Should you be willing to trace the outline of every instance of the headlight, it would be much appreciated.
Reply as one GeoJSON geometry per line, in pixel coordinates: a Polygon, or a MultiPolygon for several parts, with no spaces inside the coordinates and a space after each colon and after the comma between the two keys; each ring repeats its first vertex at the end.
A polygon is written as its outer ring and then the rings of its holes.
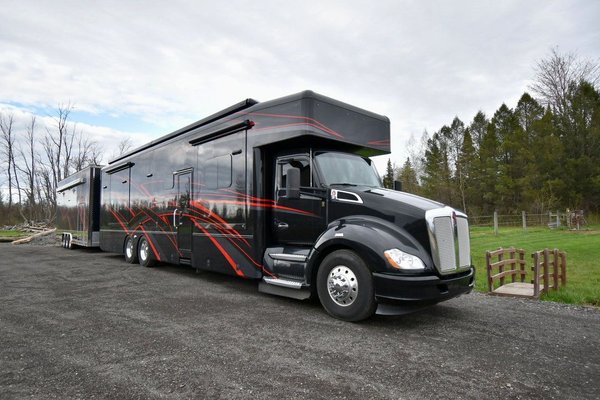
{"type": "Polygon", "coordinates": [[[398,249],[391,249],[384,252],[386,258],[392,267],[402,270],[424,270],[425,266],[421,259],[416,256],[406,253],[398,249]]]}

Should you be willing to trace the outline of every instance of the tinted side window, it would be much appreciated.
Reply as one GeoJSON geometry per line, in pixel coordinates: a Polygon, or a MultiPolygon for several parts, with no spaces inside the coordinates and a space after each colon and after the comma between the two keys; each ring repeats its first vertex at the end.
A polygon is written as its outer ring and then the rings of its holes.
{"type": "Polygon", "coordinates": [[[277,176],[276,180],[277,184],[277,190],[285,190],[287,181],[287,171],[291,168],[298,168],[300,171],[300,187],[311,187],[311,175],[310,164],[308,159],[304,157],[295,158],[282,160],[278,161],[277,166],[277,176]]]}
{"type": "Polygon", "coordinates": [[[231,187],[232,181],[232,156],[229,154],[213,158],[207,161],[205,167],[204,176],[205,184],[207,189],[218,189],[231,187]]]}

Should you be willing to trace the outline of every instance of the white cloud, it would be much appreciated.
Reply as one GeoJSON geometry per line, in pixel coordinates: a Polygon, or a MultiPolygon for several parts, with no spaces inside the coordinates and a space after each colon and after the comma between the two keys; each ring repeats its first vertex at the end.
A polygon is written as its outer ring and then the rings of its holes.
{"type": "MultiPolygon", "coordinates": [[[[48,108],[70,100],[80,110],[101,115],[136,117],[165,133],[250,96],[264,101],[308,88],[390,117],[393,129],[393,156],[400,164],[406,156],[405,143],[411,134],[419,136],[425,128],[432,133],[457,115],[467,123],[480,108],[490,116],[502,102],[513,103],[527,89],[534,62],[547,54],[552,45],[596,59],[600,56],[600,29],[595,20],[600,13],[600,3],[585,1],[549,2],[543,0],[524,2],[461,1],[457,2],[367,1],[302,2],[260,1],[201,2],[191,1],[157,2],[98,2],[50,1],[5,1],[6,14],[0,34],[0,102],[48,108]]],[[[127,134],[108,127],[88,126],[84,127],[103,141],[127,134]]]]}

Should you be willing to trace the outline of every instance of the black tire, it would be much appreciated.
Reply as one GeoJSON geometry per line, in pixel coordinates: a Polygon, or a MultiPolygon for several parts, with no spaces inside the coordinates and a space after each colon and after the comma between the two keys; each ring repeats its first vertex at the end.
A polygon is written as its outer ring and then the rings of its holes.
{"type": "Polygon", "coordinates": [[[354,322],[366,319],[373,315],[377,305],[375,299],[372,275],[362,259],[355,252],[348,250],[337,250],[326,256],[320,265],[317,275],[317,290],[320,301],[325,310],[332,316],[341,320],[354,322]]]}
{"type": "Polygon", "coordinates": [[[142,236],[139,241],[138,248],[138,257],[140,265],[147,267],[151,267],[155,265],[155,257],[148,241],[146,237],[142,236]]]}
{"type": "Polygon", "coordinates": [[[138,253],[136,248],[135,247],[135,241],[133,237],[132,236],[128,236],[125,242],[124,248],[125,260],[127,263],[134,264],[138,262],[138,253]]]}

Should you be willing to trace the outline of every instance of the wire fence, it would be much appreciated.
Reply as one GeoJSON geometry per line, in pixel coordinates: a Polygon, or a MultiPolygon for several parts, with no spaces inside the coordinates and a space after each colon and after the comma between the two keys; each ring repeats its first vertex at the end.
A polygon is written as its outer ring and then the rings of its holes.
{"type": "Polygon", "coordinates": [[[521,227],[525,230],[529,227],[565,228],[572,229],[587,229],[591,225],[596,225],[600,223],[600,216],[596,215],[585,215],[582,210],[570,211],[558,211],[558,210],[540,214],[528,213],[524,211],[520,214],[499,214],[496,212],[491,215],[477,216],[469,215],[470,225],[478,227],[491,227],[496,231],[502,227],[521,227]]]}

